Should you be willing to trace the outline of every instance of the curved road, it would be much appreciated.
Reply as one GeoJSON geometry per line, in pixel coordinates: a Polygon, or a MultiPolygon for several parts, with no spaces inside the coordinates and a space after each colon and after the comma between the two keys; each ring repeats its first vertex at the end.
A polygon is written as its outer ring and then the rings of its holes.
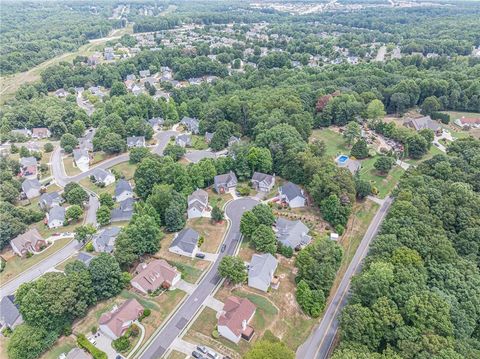
{"type": "Polygon", "coordinates": [[[137,357],[143,359],[153,359],[160,358],[169,348],[177,337],[192,319],[203,304],[205,300],[215,289],[221,279],[218,273],[218,267],[221,260],[225,255],[233,255],[241,238],[240,231],[240,221],[241,217],[244,212],[253,208],[258,202],[251,198],[241,198],[228,203],[225,211],[226,215],[230,221],[230,226],[223,243],[226,244],[226,249],[223,253],[219,253],[218,257],[191,295],[187,298],[163,328],[158,332],[137,357]]]}
{"type": "Polygon", "coordinates": [[[332,349],[339,326],[339,315],[347,303],[350,286],[351,278],[360,272],[362,266],[363,260],[366,256],[371,242],[376,235],[382,222],[386,215],[393,201],[393,198],[387,197],[375,215],[366,232],[335,293],[333,298],[326,309],[321,321],[304,344],[298,348],[296,355],[297,359],[311,358],[322,359],[328,358],[332,349]]]}

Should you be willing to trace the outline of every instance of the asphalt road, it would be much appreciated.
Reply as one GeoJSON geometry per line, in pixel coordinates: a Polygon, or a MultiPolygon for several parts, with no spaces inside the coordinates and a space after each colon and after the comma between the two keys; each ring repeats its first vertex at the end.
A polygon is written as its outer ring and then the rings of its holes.
{"type": "Polygon", "coordinates": [[[360,272],[362,266],[363,260],[367,255],[370,244],[377,233],[384,218],[393,201],[392,197],[388,197],[380,207],[369,226],[363,238],[336,291],[332,300],[329,304],[325,311],[321,322],[314,330],[306,342],[299,347],[296,354],[297,359],[311,358],[322,359],[328,358],[332,349],[339,325],[339,315],[347,303],[351,279],[354,275],[360,272]]]}
{"type": "Polygon", "coordinates": [[[226,244],[226,249],[223,253],[219,253],[218,259],[214,262],[209,271],[203,278],[195,290],[186,300],[176,312],[168,323],[157,333],[153,339],[138,357],[142,359],[155,359],[159,358],[166,352],[173,342],[194,316],[201,306],[206,298],[211,294],[221,279],[218,273],[218,266],[221,260],[224,256],[233,254],[240,238],[240,220],[243,213],[252,208],[259,202],[250,198],[240,198],[229,203],[226,208],[226,215],[231,220],[231,225],[226,235],[223,243],[226,244]]]}

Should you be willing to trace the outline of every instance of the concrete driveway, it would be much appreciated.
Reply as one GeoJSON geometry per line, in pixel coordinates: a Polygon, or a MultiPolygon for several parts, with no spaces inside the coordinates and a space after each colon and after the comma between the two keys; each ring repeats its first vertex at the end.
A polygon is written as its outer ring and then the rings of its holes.
{"type": "Polygon", "coordinates": [[[200,161],[205,158],[210,158],[214,159],[217,157],[215,153],[207,150],[190,150],[185,154],[185,158],[189,161],[194,163],[198,163],[200,161]]]}
{"type": "Polygon", "coordinates": [[[95,346],[106,353],[109,359],[115,359],[118,354],[113,348],[111,344],[113,340],[101,332],[99,332],[101,331],[97,332],[95,340],[96,340],[96,344],[95,346]]]}

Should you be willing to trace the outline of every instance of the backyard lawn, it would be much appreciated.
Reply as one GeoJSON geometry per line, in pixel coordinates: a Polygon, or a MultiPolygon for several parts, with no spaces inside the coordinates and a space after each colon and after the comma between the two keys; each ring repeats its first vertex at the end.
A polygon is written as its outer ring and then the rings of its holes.
{"type": "Polygon", "coordinates": [[[171,351],[167,358],[168,359],[185,359],[187,356],[185,354],[175,350],[171,351]]]}
{"type": "Polygon", "coordinates": [[[131,180],[133,177],[137,166],[135,164],[131,164],[128,162],[124,162],[119,164],[118,164],[110,168],[113,171],[115,171],[123,175],[126,180],[131,180]]]}
{"type": "Polygon", "coordinates": [[[222,208],[224,204],[228,201],[232,199],[232,196],[228,193],[222,194],[218,194],[211,188],[210,188],[206,190],[208,194],[209,198],[209,203],[211,207],[217,206],[220,208],[222,208]]]}
{"type": "Polygon", "coordinates": [[[75,337],[72,334],[71,336],[59,338],[55,344],[45,353],[39,358],[42,359],[58,359],[59,357],[62,353],[66,354],[72,349],[77,346],[75,337]]]}
{"type": "Polygon", "coordinates": [[[323,140],[326,146],[326,155],[330,157],[335,158],[341,154],[349,154],[350,150],[347,146],[343,137],[340,133],[334,131],[329,129],[318,129],[312,131],[311,139],[316,139],[323,140]]]}
{"type": "Polygon", "coordinates": [[[81,179],[79,183],[79,184],[91,191],[97,193],[95,194],[99,195],[103,193],[108,193],[112,195],[113,196],[115,188],[115,183],[113,183],[103,188],[98,186],[92,182],[91,181],[89,177],[81,179]]]}
{"type": "Polygon", "coordinates": [[[369,181],[372,185],[372,187],[376,187],[378,189],[378,193],[377,197],[384,199],[392,190],[394,188],[405,171],[399,166],[395,165],[389,173],[385,176],[381,175],[374,167],[375,162],[379,156],[375,156],[364,160],[362,160],[362,166],[360,170],[360,177],[365,180],[369,181]]]}

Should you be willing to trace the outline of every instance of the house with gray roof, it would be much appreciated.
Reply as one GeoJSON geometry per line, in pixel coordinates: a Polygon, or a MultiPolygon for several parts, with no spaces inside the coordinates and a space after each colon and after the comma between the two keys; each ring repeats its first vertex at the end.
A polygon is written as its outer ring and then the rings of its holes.
{"type": "Polygon", "coordinates": [[[165,122],[163,118],[159,117],[148,120],[148,122],[152,128],[156,131],[160,130],[164,124],[165,122]]]}
{"type": "Polygon", "coordinates": [[[198,218],[203,216],[208,208],[208,193],[202,189],[198,189],[189,196],[188,195],[187,204],[188,202],[187,213],[189,219],[194,218],[198,218]]]}
{"type": "Polygon", "coordinates": [[[228,147],[230,147],[234,145],[235,144],[240,142],[240,138],[239,138],[235,136],[231,136],[228,141],[228,147]]]}
{"type": "Polygon", "coordinates": [[[133,196],[133,191],[132,187],[128,181],[124,179],[119,179],[116,184],[114,195],[115,195],[115,200],[118,202],[122,202],[128,198],[132,198],[133,196]]]}
{"type": "Polygon", "coordinates": [[[75,164],[79,170],[80,169],[83,173],[89,170],[90,157],[87,149],[74,149],[73,152],[73,156],[75,164]]]}
{"type": "Polygon", "coordinates": [[[109,171],[105,170],[101,168],[96,168],[93,172],[91,177],[93,177],[95,183],[100,184],[104,184],[102,185],[107,186],[115,182],[115,178],[113,174],[109,171]]]}
{"type": "Polygon", "coordinates": [[[175,139],[175,144],[184,148],[191,145],[191,136],[188,134],[179,134],[175,139]]]}
{"type": "Polygon", "coordinates": [[[238,183],[237,177],[233,171],[229,171],[231,172],[224,174],[215,176],[214,179],[214,188],[216,192],[220,194],[223,193],[227,192],[232,189],[235,190],[236,187],[238,183]]]}
{"type": "Polygon", "coordinates": [[[183,117],[183,118],[180,123],[185,126],[188,130],[194,134],[198,134],[199,130],[199,121],[197,118],[183,117]]]}
{"type": "Polygon", "coordinates": [[[130,136],[132,137],[127,137],[127,146],[128,148],[139,147],[145,147],[145,137],[143,136],[130,136]]]}
{"type": "Polygon", "coordinates": [[[208,145],[210,143],[214,135],[214,133],[209,132],[205,132],[205,141],[208,145]]]}
{"type": "Polygon", "coordinates": [[[136,76],[134,74],[130,74],[126,76],[126,80],[132,81],[136,80],[136,76]]]}
{"type": "Polygon", "coordinates": [[[22,177],[31,179],[37,177],[37,167],[38,163],[36,158],[32,156],[28,156],[30,157],[24,157],[20,158],[20,173],[22,177]]]}
{"type": "Polygon", "coordinates": [[[92,254],[85,252],[81,251],[83,252],[79,252],[75,259],[83,263],[88,267],[91,261],[94,257],[92,254]]]}
{"type": "Polygon", "coordinates": [[[53,206],[49,211],[46,216],[47,220],[47,224],[50,229],[55,228],[57,228],[63,226],[65,221],[65,215],[66,211],[64,207],[60,206],[53,206]]]}
{"type": "Polygon", "coordinates": [[[92,243],[96,252],[104,252],[109,253],[113,252],[115,242],[118,235],[120,231],[120,227],[110,227],[104,229],[100,231],[92,237],[92,243]]]}
{"type": "Polygon", "coordinates": [[[134,209],[134,204],[135,202],[133,198],[128,198],[123,201],[119,203],[119,207],[112,209],[111,214],[111,222],[128,221],[132,218],[134,209]]]}
{"type": "Polygon", "coordinates": [[[139,71],[139,74],[141,78],[145,78],[150,76],[150,71],[148,70],[143,70],[139,71]]]}
{"type": "Polygon", "coordinates": [[[285,219],[280,217],[281,218],[277,218],[274,229],[277,239],[282,245],[287,246],[293,249],[300,248],[304,247],[311,242],[311,236],[308,235],[309,231],[309,228],[299,220],[293,221],[285,219]]]}
{"type": "Polygon", "coordinates": [[[442,129],[438,122],[434,120],[432,120],[430,116],[426,116],[421,118],[411,119],[409,120],[404,123],[405,126],[415,129],[417,131],[419,131],[423,129],[430,129],[435,133],[437,134],[441,134],[442,130],[442,129]]]}
{"type": "Polygon", "coordinates": [[[11,134],[18,135],[26,137],[31,137],[32,135],[32,131],[26,128],[22,129],[14,129],[10,132],[13,133],[11,134]]]}
{"type": "Polygon", "coordinates": [[[290,208],[299,208],[305,206],[306,198],[303,189],[299,186],[291,182],[286,182],[283,186],[279,187],[279,199],[283,202],[289,205],[290,208]]]}
{"type": "Polygon", "coordinates": [[[254,172],[251,182],[254,189],[261,192],[267,192],[271,191],[275,184],[275,175],[271,175],[259,172],[254,172]]]}
{"type": "Polygon", "coordinates": [[[26,197],[26,198],[31,199],[40,196],[40,191],[42,187],[42,186],[38,179],[34,178],[36,179],[26,179],[26,180],[22,182],[22,191],[26,197]]]}
{"type": "Polygon", "coordinates": [[[3,330],[5,328],[9,328],[12,330],[19,324],[23,323],[23,319],[21,314],[19,311],[18,307],[15,303],[15,298],[13,294],[8,296],[4,296],[0,301],[0,330],[3,330]]]}
{"type": "Polygon", "coordinates": [[[64,198],[56,191],[49,193],[45,193],[41,195],[39,201],[39,205],[42,210],[46,211],[50,210],[53,206],[59,206],[64,203],[64,198]]]}
{"type": "Polygon", "coordinates": [[[194,258],[198,250],[198,242],[200,238],[199,234],[194,230],[190,228],[186,228],[177,233],[170,246],[169,251],[177,254],[182,255],[189,257],[194,258]]]}
{"type": "Polygon", "coordinates": [[[269,253],[263,254],[255,254],[253,255],[248,268],[248,286],[262,291],[267,292],[270,285],[274,276],[274,274],[278,264],[277,260],[274,256],[269,253]]]}

